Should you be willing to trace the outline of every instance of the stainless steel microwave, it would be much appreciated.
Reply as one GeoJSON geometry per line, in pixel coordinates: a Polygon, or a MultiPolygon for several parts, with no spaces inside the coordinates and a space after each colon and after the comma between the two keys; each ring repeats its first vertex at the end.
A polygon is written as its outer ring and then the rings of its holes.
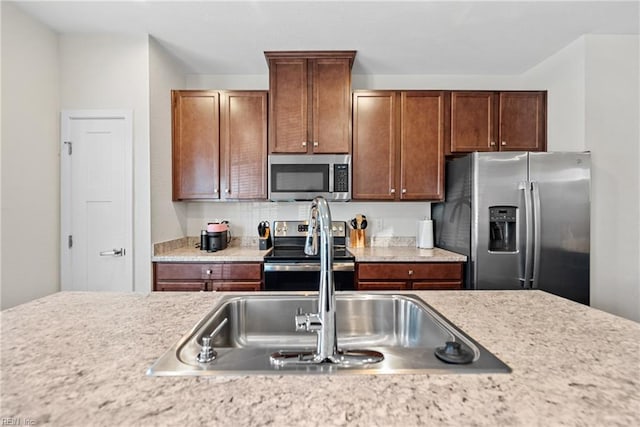
{"type": "Polygon", "coordinates": [[[319,194],[330,201],[347,201],[351,199],[351,156],[344,154],[318,154],[310,155],[279,154],[268,156],[268,192],[270,200],[275,201],[311,200],[319,194]]]}

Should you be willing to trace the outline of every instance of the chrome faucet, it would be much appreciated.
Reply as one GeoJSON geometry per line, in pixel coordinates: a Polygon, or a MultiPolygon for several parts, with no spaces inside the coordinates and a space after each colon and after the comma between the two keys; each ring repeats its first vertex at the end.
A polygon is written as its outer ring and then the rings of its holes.
{"type": "Polygon", "coordinates": [[[295,317],[295,323],[296,331],[316,332],[318,336],[316,351],[279,351],[271,355],[271,362],[278,366],[305,364],[333,364],[345,366],[357,366],[380,362],[385,358],[380,352],[369,350],[354,350],[344,351],[338,350],[336,320],[336,299],[333,272],[333,237],[331,213],[327,202],[321,195],[313,199],[311,205],[304,251],[307,255],[318,255],[318,233],[320,237],[320,270],[318,305],[318,313],[302,313],[300,308],[295,317]]]}
{"type": "Polygon", "coordinates": [[[318,234],[320,234],[320,277],[318,303],[318,313],[308,314],[297,314],[296,319],[296,330],[314,331],[318,333],[318,338],[315,357],[318,361],[336,361],[337,352],[336,307],[335,289],[333,273],[333,238],[331,213],[327,201],[319,195],[312,202],[310,210],[307,233],[304,251],[308,255],[318,255],[318,234]]]}

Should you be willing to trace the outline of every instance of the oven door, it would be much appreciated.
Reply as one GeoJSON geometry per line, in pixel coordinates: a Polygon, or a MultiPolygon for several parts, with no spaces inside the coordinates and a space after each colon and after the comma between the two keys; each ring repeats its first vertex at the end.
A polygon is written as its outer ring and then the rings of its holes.
{"type": "MultiPolygon", "coordinates": [[[[278,261],[276,262],[264,262],[264,269],[265,291],[318,291],[320,278],[320,262],[294,262],[278,261]]],[[[355,290],[355,264],[351,261],[346,262],[334,262],[333,268],[335,289],[338,291],[345,290],[355,290]]]]}

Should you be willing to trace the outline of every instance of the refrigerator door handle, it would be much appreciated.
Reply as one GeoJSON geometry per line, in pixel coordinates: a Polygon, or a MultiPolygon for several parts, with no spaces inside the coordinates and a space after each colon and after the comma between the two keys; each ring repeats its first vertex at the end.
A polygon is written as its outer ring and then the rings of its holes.
{"type": "Polygon", "coordinates": [[[518,188],[523,191],[525,210],[525,251],[523,255],[525,259],[524,277],[520,279],[522,288],[531,288],[532,262],[533,238],[532,234],[533,220],[531,193],[531,184],[527,181],[521,181],[518,188]]]}
{"type": "Polygon", "coordinates": [[[541,239],[541,223],[540,194],[538,181],[531,181],[531,190],[533,198],[533,210],[534,228],[533,237],[534,235],[533,244],[533,258],[532,262],[533,266],[532,277],[532,288],[538,288],[538,279],[540,267],[539,263],[541,247],[540,243],[541,239]]]}

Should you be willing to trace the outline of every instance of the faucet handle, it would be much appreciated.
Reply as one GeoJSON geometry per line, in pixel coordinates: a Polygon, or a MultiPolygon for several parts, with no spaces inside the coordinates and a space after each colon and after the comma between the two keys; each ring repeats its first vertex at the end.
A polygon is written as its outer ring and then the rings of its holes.
{"type": "Polygon", "coordinates": [[[295,317],[295,323],[296,331],[302,331],[311,332],[320,330],[322,324],[319,315],[315,313],[311,314],[307,313],[302,313],[302,308],[298,307],[296,316],[295,317]]]}

